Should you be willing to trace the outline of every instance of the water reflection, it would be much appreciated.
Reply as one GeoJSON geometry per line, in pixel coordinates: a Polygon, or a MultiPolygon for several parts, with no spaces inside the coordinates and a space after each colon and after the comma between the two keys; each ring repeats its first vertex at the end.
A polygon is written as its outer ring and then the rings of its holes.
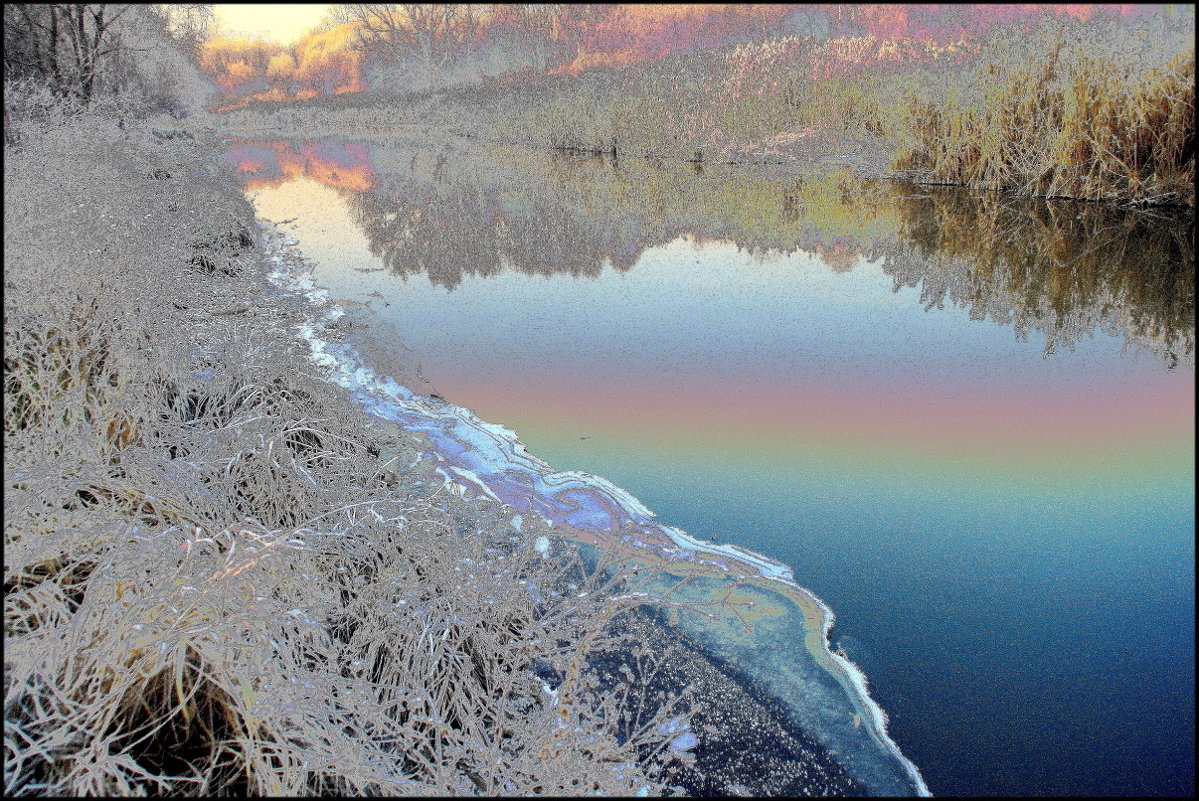
{"type": "MultiPolygon", "coordinates": [[[[712,541],[733,543],[783,561],[842,615],[841,651],[871,666],[885,708],[901,689],[914,699],[894,739],[922,750],[915,762],[943,765],[973,758],[970,743],[991,742],[989,771],[1000,770],[1046,732],[1105,756],[1149,752],[1112,730],[1135,731],[1148,713],[1108,714],[1125,700],[1166,720],[1187,686],[1184,661],[1162,660],[1179,637],[1176,600],[1193,596],[1193,535],[1193,383],[1160,367],[1192,351],[1193,261],[1188,218],[1159,220],[1082,204],[1000,202],[959,192],[862,181],[835,169],[790,176],[713,164],[697,176],[687,164],[589,160],[499,148],[485,155],[447,146],[371,148],[356,165],[342,146],[340,168],[370,167],[370,192],[332,184],[320,148],[301,146],[289,163],[305,177],[257,198],[266,217],[295,223],[318,284],[347,297],[380,299],[370,311],[387,331],[401,332],[445,397],[520,432],[520,452],[609,478],[669,521],[712,541]],[[1159,354],[1162,359],[1121,362],[1107,335],[1069,359],[1044,360],[995,321],[1022,337],[1043,331],[1053,351],[1102,330],[1159,354]],[[705,239],[736,243],[742,250],[797,253],[758,262],[705,239]],[[367,252],[374,249],[394,272],[421,277],[400,288],[367,252]],[[524,274],[604,277],[597,281],[531,279],[524,274]],[[853,647],[856,632],[878,655],[853,647]],[[611,255],[628,272],[606,273],[611,255]],[[938,311],[947,301],[970,313],[938,311]]],[[[687,629],[698,644],[748,674],[807,682],[792,666],[820,664],[823,644],[805,647],[797,632],[822,630],[820,614],[738,639],[736,627],[687,629]]],[[[851,760],[870,731],[871,715],[845,709],[801,727],[851,760]]],[[[792,682],[761,693],[814,709],[813,692],[792,682]]],[[[453,463],[486,479],[512,477],[509,455],[487,466],[453,463]]],[[[526,483],[510,483],[514,499],[529,496],[526,483]]],[[[404,422],[416,431],[429,414],[404,422]]]]}
{"type": "Polygon", "coordinates": [[[376,185],[376,172],[371,164],[369,148],[361,143],[333,141],[295,142],[275,140],[244,141],[235,139],[235,145],[226,155],[232,161],[247,190],[279,186],[298,177],[308,177],[328,186],[353,192],[367,192],[376,185]]]}
{"type": "Polygon", "coordinates": [[[770,170],[709,164],[701,175],[686,163],[547,154],[516,148],[365,146],[353,143],[242,143],[229,154],[252,187],[275,185],[301,174],[343,191],[373,253],[397,276],[425,274],[432,283],[453,290],[467,277],[490,277],[510,268],[528,275],[598,277],[607,266],[627,272],[646,250],[687,235],[696,241],[726,240],[752,252],[814,252],[834,272],[847,272],[862,259],[884,259],[884,270],[899,287],[918,287],[926,310],[943,308],[946,301],[969,310],[971,319],[1011,324],[1018,340],[1037,330],[1046,337],[1046,356],[1099,332],[1122,338],[1131,349],[1152,352],[1169,367],[1194,361],[1194,272],[1193,213],[1131,212],[1091,203],[971,195],[966,190],[861,180],[844,167],[782,177],[770,170]]]}
{"type": "Polygon", "coordinates": [[[1098,204],[1048,200],[1021,201],[996,195],[974,196],[962,191],[935,192],[919,197],[888,197],[901,211],[904,221],[883,268],[899,286],[921,287],[921,300],[927,309],[944,307],[945,300],[970,310],[971,319],[1013,324],[1017,338],[1024,340],[1033,329],[1046,334],[1045,355],[1074,345],[1097,330],[1125,339],[1129,345],[1151,351],[1173,369],[1181,359],[1194,363],[1194,247],[1190,221],[1182,214],[1173,215],[1123,211],[1098,204]]]}
{"type": "Polygon", "coordinates": [[[583,218],[547,197],[530,197],[510,211],[470,186],[441,184],[431,185],[413,181],[399,193],[388,197],[371,192],[352,197],[350,207],[369,240],[371,251],[395,276],[426,274],[431,282],[452,289],[460,284],[465,276],[490,277],[509,267],[529,275],[568,274],[577,277],[598,277],[607,263],[624,272],[635,264],[645,246],[617,227],[598,224],[594,218],[583,218]]]}

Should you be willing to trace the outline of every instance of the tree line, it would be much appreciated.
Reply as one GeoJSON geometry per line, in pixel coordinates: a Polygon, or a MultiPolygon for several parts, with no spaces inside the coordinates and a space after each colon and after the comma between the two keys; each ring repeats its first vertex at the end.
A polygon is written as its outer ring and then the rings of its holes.
{"type": "Polygon", "coordinates": [[[262,41],[228,38],[213,41],[205,53],[205,67],[226,92],[240,98],[283,100],[372,88],[393,94],[474,82],[482,78],[562,70],[572,72],[589,67],[663,56],[672,50],[760,39],[804,18],[821,16],[796,7],[757,4],[671,7],[666,11],[624,4],[337,4],[308,35],[287,46],[262,41]]]}

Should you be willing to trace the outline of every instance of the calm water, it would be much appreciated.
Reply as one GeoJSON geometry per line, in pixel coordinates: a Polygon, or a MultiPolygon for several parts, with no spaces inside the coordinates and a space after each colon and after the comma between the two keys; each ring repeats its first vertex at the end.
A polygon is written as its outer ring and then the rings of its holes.
{"type": "Polygon", "coordinates": [[[949,190],[860,182],[834,167],[784,179],[751,169],[583,160],[517,150],[472,151],[355,144],[259,142],[229,146],[263,217],[288,222],[322,287],[373,310],[381,337],[403,340],[441,396],[515,430],[531,452],[559,467],[603,475],[644,502],[660,519],[705,539],[739,544],[779,560],[837,612],[833,639],[869,676],[873,696],[891,716],[890,734],[937,794],[1189,794],[1194,784],[1194,292],[1192,217],[1119,213],[1085,204],[1018,201],[949,190]]]}

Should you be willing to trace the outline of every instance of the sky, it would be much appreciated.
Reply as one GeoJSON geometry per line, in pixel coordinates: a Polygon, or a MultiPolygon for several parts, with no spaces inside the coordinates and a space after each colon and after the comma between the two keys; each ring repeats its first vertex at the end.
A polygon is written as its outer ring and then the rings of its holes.
{"type": "Polygon", "coordinates": [[[330,8],[330,4],[215,4],[213,10],[223,32],[260,36],[281,45],[291,44],[320,22],[330,8]]]}

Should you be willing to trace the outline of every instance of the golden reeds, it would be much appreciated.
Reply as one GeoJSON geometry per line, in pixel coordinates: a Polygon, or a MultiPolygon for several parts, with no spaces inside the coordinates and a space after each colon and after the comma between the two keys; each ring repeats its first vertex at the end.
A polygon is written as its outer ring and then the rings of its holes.
{"type": "Polygon", "coordinates": [[[968,84],[958,94],[932,99],[914,93],[908,96],[902,127],[906,145],[896,153],[896,168],[926,170],[933,181],[1007,190],[1021,195],[1186,205],[1194,204],[1194,48],[1181,49],[1167,65],[1143,70],[1105,54],[1090,54],[1085,43],[1058,38],[1034,49],[1024,61],[992,59],[977,66],[968,84]]]}

